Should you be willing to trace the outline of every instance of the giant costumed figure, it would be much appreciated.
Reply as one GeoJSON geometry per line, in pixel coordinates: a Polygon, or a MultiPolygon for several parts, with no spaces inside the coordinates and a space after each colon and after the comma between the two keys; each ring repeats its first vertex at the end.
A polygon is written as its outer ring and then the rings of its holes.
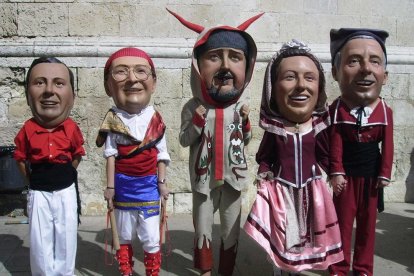
{"type": "Polygon", "coordinates": [[[252,76],[257,52],[256,46],[251,36],[246,33],[245,29],[263,14],[260,14],[248,20],[236,28],[228,26],[218,26],[211,28],[205,28],[201,26],[187,21],[178,15],[170,11],[182,24],[200,34],[193,48],[191,72],[191,86],[193,97],[184,105],[181,116],[180,143],[183,147],[190,147],[189,167],[191,184],[193,195],[193,218],[195,230],[194,251],[194,266],[201,271],[201,275],[210,275],[213,268],[212,249],[212,229],[214,213],[219,209],[220,217],[221,241],[219,271],[220,275],[232,275],[234,267],[240,230],[241,190],[249,183],[246,159],[244,155],[244,148],[251,138],[251,130],[248,116],[249,112],[248,106],[240,99],[252,76]]]}
{"type": "Polygon", "coordinates": [[[30,266],[32,275],[74,275],[77,249],[77,228],[81,211],[81,205],[78,187],[78,177],[77,168],[85,153],[83,135],[77,123],[69,117],[75,101],[74,74],[63,62],[54,57],[40,57],[33,61],[26,76],[25,91],[27,102],[30,107],[33,117],[26,121],[15,138],[16,149],[14,155],[21,172],[27,179],[29,183],[29,188],[27,209],[29,220],[30,246],[30,266]]]}
{"type": "Polygon", "coordinates": [[[260,125],[265,131],[256,158],[259,167],[257,175],[258,193],[244,227],[246,233],[256,241],[266,252],[274,265],[284,271],[297,272],[310,269],[325,270],[330,265],[343,259],[338,222],[331,196],[323,179],[322,170],[328,170],[329,137],[328,129],[330,122],[326,104],[325,79],[322,65],[306,44],[295,39],[283,45],[270,61],[265,74],[260,115],[260,125]]]}
{"type": "Polygon", "coordinates": [[[166,172],[170,159],[167,149],[165,133],[166,127],[159,112],[150,103],[151,96],[155,91],[157,80],[154,63],[147,53],[137,48],[122,48],[112,54],[106,62],[104,72],[104,84],[107,95],[111,97],[115,104],[107,113],[100,127],[96,143],[99,147],[105,145],[104,153],[107,163],[107,187],[104,192],[104,196],[108,201],[109,210],[115,209],[115,218],[119,236],[120,248],[116,254],[121,276],[132,276],[134,267],[132,241],[135,235],[140,239],[144,252],[144,263],[147,276],[158,276],[161,265],[160,238],[160,203],[168,199],[169,191],[166,185],[166,172]]]}
{"type": "Polygon", "coordinates": [[[375,231],[377,207],[379,212],[383,211],[383,188],[390,184],[392,168],[394,147],[393,138],[393,115],[391,109],[380,95],[382,88],[386,83],[388,78],[387,66],[387,56],[385,43],[388,33],[383,30],[355,28],[342,28],[337,30],[333,28],[330,33],[331,40],[332,74],[339,86],[341,94],[330,106],[330,112],[332,119],[330,161],[330,167],[331,183],[335,192],[334,201],[341,231],[344,253],[344,261],[331,266],[331,275],[345,275],[349,272],[351,265],[352,232],[355,219],[356,225],[352,268],[354,275],[373,275],[375,231]]]}

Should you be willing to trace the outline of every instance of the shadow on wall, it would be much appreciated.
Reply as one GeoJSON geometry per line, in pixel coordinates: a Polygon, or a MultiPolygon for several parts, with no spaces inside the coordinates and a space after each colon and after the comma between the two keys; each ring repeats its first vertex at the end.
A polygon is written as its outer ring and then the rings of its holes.
{"type": "Polygon", "coordinates": [[[406,179],[406,187],[405,202],[412,203],[414,203],[414,148],[411,153],[410,160],[410,170],[406,179]]]}

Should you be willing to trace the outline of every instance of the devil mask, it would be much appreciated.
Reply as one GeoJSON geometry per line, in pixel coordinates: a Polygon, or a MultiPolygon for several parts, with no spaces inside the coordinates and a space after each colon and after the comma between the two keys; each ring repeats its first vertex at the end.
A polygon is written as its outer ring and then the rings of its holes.
{"type": "Polygon", "coordinates": [[[187,21],[175,13],[166,9],[173,15],[185,26],[199,34],[199,35],[193,48],[191,74],[191,85],[193,96],[199,99],[202,103],[216,107],[224,107],[237,102],[250,81],[252,76],[255,61],[257,53],[257,48],[251,36],[244,31],[248,27],[264,13],[256,15],[237,27],[226,26],[222,25],[210,28],[205,28],[201,26],[187,21]]]}

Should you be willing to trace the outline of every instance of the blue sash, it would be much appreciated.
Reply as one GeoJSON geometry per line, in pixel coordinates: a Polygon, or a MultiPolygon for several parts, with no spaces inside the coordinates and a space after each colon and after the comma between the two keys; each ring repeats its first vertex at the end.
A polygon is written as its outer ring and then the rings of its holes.
{"type": "Polygon", "coordinates": [[[158,189],[158,179],[157,175],[143,176],[130,176],[118,173],[115,176],[115,197],[114,204],[115,208],[123,210],[139,210],[144,212],[144,217],[147,218],[155,215],[159,215],[160,195],[158,189]]]}

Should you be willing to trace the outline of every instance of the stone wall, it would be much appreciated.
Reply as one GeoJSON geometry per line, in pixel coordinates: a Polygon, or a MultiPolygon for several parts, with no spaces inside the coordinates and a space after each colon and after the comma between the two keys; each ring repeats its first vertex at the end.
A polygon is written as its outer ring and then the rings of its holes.
{"type": "MultiPolygon", "coordinates": [[[[191,211],[191,197],[188,173],[188,149],[181,147],[178,142],[181,108],[191,96],[189,81],[190,57],[196,34],[185,28],[166,11],[165,6],[177,12],[190,21],[205,26],[224,24],[235,26],[259,12],[266,13],[247,30],[257,42],[258,58],[253,79],[245,95],[250,104],[254,138],[247,151],[252,183],[256,169],[254,157],[261,139],[262,132],[258,126],[258,116],[264,70],[267,62],[272,55],[285,41],[296,38],[308,43],[319,58],[323,61],[328,81],[327,88],[330,103],[340,92],[330,73],[329,32],[330,28],[351,27],[366,27],[386,29],[391,34],[387,42],[389,58],[389,81],[382,93],[394,111],[395,133],[395,156],[392,187],[386,189],[386,200],[395,202],[414,201],[414,115],[414,38],[411,33],[414,28],[414,2],[410,0],[389,1],[383,0],[358,1],[354,0],[304,0],[232,1],[227,4],[217,0],[138,0],[132,1],[76,0],[11,0],[0,2],[0,145],[12,145],[14,137],[24,121],[31,116],[25,100],[23,84],[26,71],[34,57],[47,54],[59,57],[72,68],[76,76],[76,100],[72,116],[79,124],[85,136],[87,153],[79,168],[79,178],[81,194],[85,215],[103,214],[106,208],[102,193],[105,182],[105,165],[101,149],[97,149],[94,142],[99,124],[111,104],[103,89],[103,66],[107,58],[113,51],[126,46],[135,46],[147,51],[154,59],[158,75],[157,91],[153,97],[153,103],[162,113],[168,126],[167,139],[172,161],[168,173],[168,182],[173,194],[167,210],[178,213],[191,211]]],[[[251,184],[244,194],[244,211],[248,210],[255,196],[255,188],[251,184]]]]}

